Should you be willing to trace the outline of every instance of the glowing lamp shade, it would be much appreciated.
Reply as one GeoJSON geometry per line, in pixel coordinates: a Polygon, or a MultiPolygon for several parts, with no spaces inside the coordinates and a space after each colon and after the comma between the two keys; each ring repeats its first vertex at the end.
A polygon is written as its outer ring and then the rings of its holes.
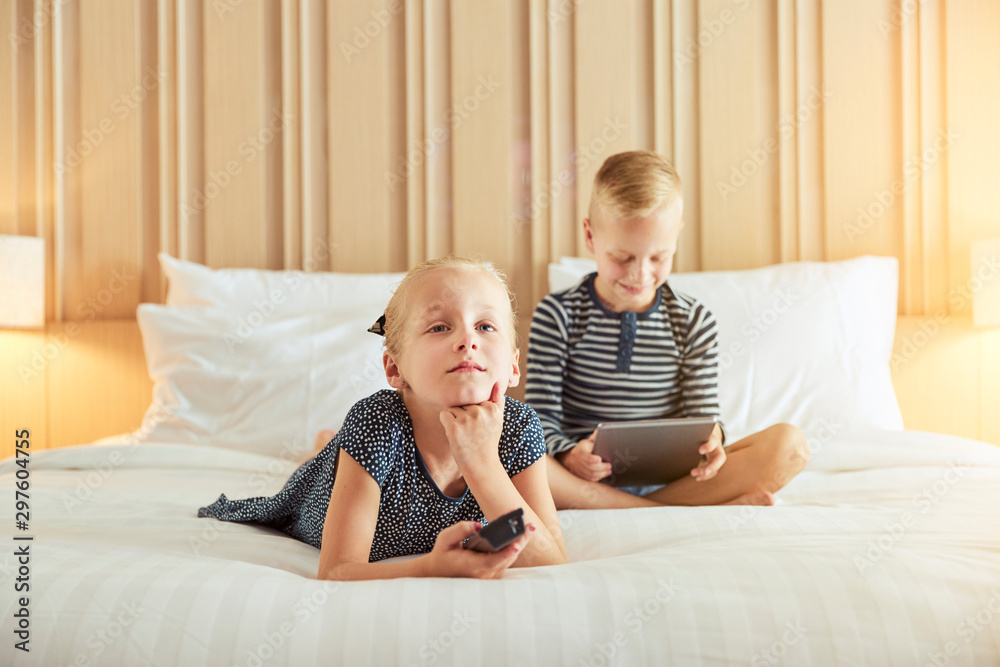
{"type": "Polygon", "coordinates": [[[0,327],[33,328],[43,328],[45,324],[45,263],[44,240],[36,237],[0,235],[0,327]]]}
{"type": "Polygon", "coordinates": [[[1000,326],[1000,239],[993,239],[974,242],[972,246],[972,269],[973,321],[975,326],[980,327],[1000,326]]]}

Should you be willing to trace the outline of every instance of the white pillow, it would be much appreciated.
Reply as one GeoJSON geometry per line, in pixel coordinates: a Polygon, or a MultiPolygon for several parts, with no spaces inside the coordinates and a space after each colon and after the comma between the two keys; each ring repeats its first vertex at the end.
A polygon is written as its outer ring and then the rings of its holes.
{"type": "Polygon", "coordinates": [[[359,274],[325,272],[279,271],[240,268],[234,269],[211,269],[202,265],[174,258],[162,252],[158,256],[163,270],[169,281],[166,305],[171,306],[209,305],[243,310],[246,317],[270,316],[274,312],[280,317],[309,314],[326,309],[349,309],[374,306],[383,309],[405,273],[359,274]]]}
{"type": "MultiPolygon", "coordinates": [[[[781,421],[799,426],[810,438],[828,439],[845,428],[870,427],[898,430],[904,426],[892,383],[889,364],[892,351],[897,308],[898,262],[895,258],[869,256],[844,261],[787,263],[753,270],[671,274],[668,281],[672,288],[705,304],[715,316],[719,326],[720,362],[719,387],[721,415],[731,436],[741,437],[781,421]]],[[[564,258],[560,264],[549,264],[550,291],[566,290],[597,268],[592,259],[564,258]]]]}
{"type": "Polygon", "coordinates": [[[154,381],[153,401],[135,438],[139,440],[209,445],[296,460],[311,450],[316,432],[324,428],[339,429],[350,407],[359,399],[387,386],[381,362],[382,338],[366,331],[382,312],[384,301],[371,301],[366,307],[348,311],[322,311],[317,308],[309,315],[265,318],[253,324],[236,311],[211,307],[172,307],[150,304],[140,305],[137,312],[150,376],[154,381]]]}

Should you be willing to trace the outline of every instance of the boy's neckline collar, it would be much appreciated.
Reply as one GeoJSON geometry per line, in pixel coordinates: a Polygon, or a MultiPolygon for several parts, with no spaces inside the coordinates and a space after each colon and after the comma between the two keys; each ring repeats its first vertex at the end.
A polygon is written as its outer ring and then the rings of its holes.
{"type": "Polygon", "coordinates": [[[637,319],[641,320],[646,319],[658,312],[660,304],[662,300],[663,287],[667,286],[666,282],[657,289],[654,301],[649,308],[643,311],[615,311],[607,307],[600,298],[596,291],[595,282],[598,273],[594,272],[586,276],[586,286],[591,298],[592,302],[608,316],[614,318],[621,318],[625,312],[634,312],[637,319]]]}

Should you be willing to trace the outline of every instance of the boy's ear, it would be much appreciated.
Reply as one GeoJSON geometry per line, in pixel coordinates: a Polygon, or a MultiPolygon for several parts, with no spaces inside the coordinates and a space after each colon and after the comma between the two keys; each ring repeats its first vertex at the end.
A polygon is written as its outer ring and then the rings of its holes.
{"type": "Polygon", "coordinates": [[[383,351],[383,362],[387,383],[394,388],[399,388],[403,386],[404,379],[396,362],[388,351],[383,351]]]}
{"type": "Polygon", "coordinates": [[[583,218],[583,224],[585,240],[585,244],[589,252],[595,255],[593,240],[593,229],[589,218],[583,218]]]}
{"type": "Polygon", "coordinates": [[[509,382],[509,387],[514,387],[518,385],[520,376],[519,361],[519,349],[515,349],[513,359],[511,376],[509,382]]]}

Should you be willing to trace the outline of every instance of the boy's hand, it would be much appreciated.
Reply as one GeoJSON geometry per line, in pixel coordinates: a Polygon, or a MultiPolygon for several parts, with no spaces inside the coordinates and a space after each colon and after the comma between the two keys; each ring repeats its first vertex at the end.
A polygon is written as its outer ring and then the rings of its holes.
{"type": "Polygon", "coordinates": [[[720,425],[716,424],[711,436],[708,440],[700,446],[698,451],[704,458],[700,465],[691,471],[691,475],[698,481],[704,481],[713,478],[717,473],[719,469],[726,461],[726,456],[725,451],[722,446],[722,435],[720,425]]]}
{"type": "Polygon", "coordinates": [[[498,447],[503,425],[504,403],[505,399],[499,383],[495,383],[489,399],[481,403],[450,408],[442,411],[439,416],[449,442],[452,455],[464,476],[486,465],[499,464],[498,447]]]}
{"type": "Polygon", "coordinates": [[[470,577],[484,579],[497,579],[512,565],[529,540],[534,527],[529,525],[524,534],[496,553],[483,553],[463,548],[462,542],[483,527],[478,522],[464,521],[445,528],[438,535],[432,550],[427,556],[427,575],[441,577],[470,577]]]}
{"type": "Polygon", "coordinates": [[[609,476],[612,472],[611,463],[604,461],[600,456],[593,454],[595,431],[588,437],[578,442],[573,449],[554,455],[562,464],[575,475],[585,480],[596,482],[609,476]]]}

